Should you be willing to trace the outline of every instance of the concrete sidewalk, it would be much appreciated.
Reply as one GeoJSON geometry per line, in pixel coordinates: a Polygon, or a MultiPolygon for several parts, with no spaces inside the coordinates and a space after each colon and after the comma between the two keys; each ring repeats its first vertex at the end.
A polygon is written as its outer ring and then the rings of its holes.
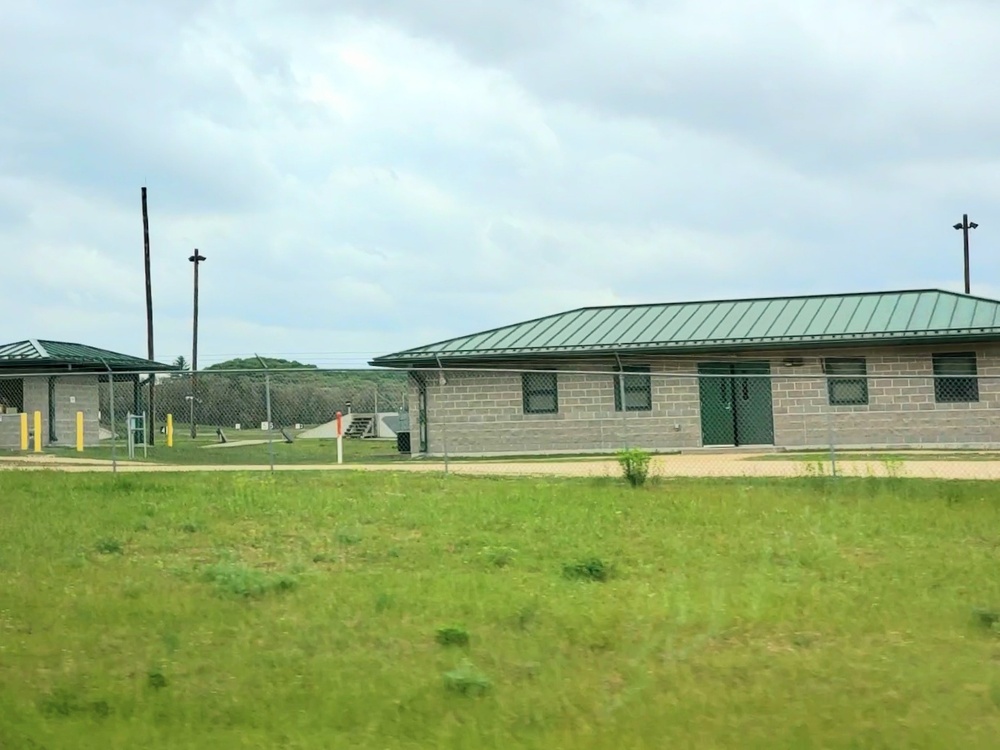
{"type": "MultiPolygon", "coordinates": [[[[661,477],[805,477],[819,469],[826,474],[830,473],[830,462],[810,462],[791,460],[749,460],[746,454],[655,456],[651,464],[651,475],[661,477]]],[[[1000,479],[1000,461],[914,460],[890,464],[873,461],[838,461],[837,472],[841,476],[989,480],[1000,479]]],[[[458,475],[505,476],[611,477],[620,475],[619,465],[613,460],[576,461],[453,461],[448,464],[448,472],[458,475]]],[[[17,470],[54,470],[68,472],[109,472],[114,470],[110,460],[66,458],[42,455],[0,458],[0,469],[17,470]]],[[[416,460],[387,463],[275,465],[275,471],[354,471],[445,472],[445,462],[416,460]]],[[[270,470],[268,465],[177,465],[119,461],[116,470],[123,473],[257,472],[270,470]]]]}

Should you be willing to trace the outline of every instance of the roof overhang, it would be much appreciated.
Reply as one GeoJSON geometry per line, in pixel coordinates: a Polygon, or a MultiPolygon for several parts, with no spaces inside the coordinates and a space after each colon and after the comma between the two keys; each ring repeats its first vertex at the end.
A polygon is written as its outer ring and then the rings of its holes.
{"type": "Polygon", "coordinates": [[[132,374],[147,374],[178,371],[176,367],[153,362],[138,366],[133,363],[89,363],[67,362],[55,360],[11,360],[0,360],[0,375],[83,374],[107,374],[111,373],[132,374]]]}
{"type": "Polygon", "coordinates": [[[684,342],[673,344],[640,345],[614,344],[573,348],[529,348],[514,350],[479,351],[473,352],[451,351],[388,355],[370,360],[369,365],[377,367],[404,368],[421,368],[490,362],[506,362],[532,360],[571,359],[578,360],[620,356],[668,356],[700,354],[737,353],[783,350],[807,350],[856,347],[965,345],[975,343],[1000,342],[1000,329],[990,329],[986,331],[943,331],[902,334],[897,333],[848,335],[834,338],[794,337],[738,341],[684,342]]]}

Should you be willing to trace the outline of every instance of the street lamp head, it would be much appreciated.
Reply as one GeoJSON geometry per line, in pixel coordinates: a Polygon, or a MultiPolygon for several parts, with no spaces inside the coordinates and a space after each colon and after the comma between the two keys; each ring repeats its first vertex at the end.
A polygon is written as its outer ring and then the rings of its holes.
{"type": "Polygon", "coordinates": [[[970,222],[969,227],[972,229],[974,229],[978,227],[978,224],[974,222],[970,222]]]}
{"type": "Polygon", "coordinates": [[[190,256],[188,260],[195,263],[201,262],[206,260],[205,256],[202,256],[196,248],[194,254],[190,256]]]}
{"type": "Polygon", "coordinates": [[[963,224],[961,223],[956,223],[953,228],[956,230],[960,230],[963,228],[963,224]]]}

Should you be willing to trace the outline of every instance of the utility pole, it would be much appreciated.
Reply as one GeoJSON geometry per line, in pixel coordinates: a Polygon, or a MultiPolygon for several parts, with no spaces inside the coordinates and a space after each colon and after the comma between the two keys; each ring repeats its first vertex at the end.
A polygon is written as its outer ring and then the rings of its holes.
{"type": "Polygon", "coordinates": [[[190,432],[192,440],[197,437],[195,410],[195,404],[197,397],[197,355],[198,333],[199,287],[199,264],[207,259],[200,254],[196,247],[193,255],[188,260],[194,264],[193,329],[191,374],[191,427],[190,432]]]}
{"type": "Polygon", "coordinates": [[[963,214],[962,222],[954,225],[954,230],[963,230],[964,260],[964,272],[965,294],[970,294],[970,264],[969,241],[969,230],[977,228],[978,224],[974,222],[970,222],[967,214],[963,214]]]}
{"type": "MultiPolygon", "coordinates": [[[[148,214],[147,205],[147,189],[144,185],[141,189],[141,199],[144,242],[144,262],[146,306],[147,338],[147,357],[150,361],[154,361],[153,306],[152,301],[150,247],[148,214]]],[[[156,374],[151,372],[148,376],[148,387],[149,391],[148,404],[150,427],[148,431],[148,440],[150,445],[154,445],[156,430],[155,394],[154,390],[156,374]]]]}

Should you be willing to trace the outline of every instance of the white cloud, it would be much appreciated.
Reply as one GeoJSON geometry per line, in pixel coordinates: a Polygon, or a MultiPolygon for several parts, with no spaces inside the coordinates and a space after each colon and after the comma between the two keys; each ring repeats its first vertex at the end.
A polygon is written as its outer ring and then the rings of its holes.
{"type": "Polygon", "coordinates": [[[296,352],[315,361],[361,361],[369,356],[581,305],[961,284],[960,239],[950,226],[967,210],[982,225],[974,236],[974,291],[1000,288],[1000,262],[992,252],[1000,105],[990,94],[999,60],[1000,7],[980,2],[809,0],[801,2],[550,2],[348,0],[335,6],[303,0],[287,4],[177,1],[145,7],[109,0],[90,10],[65,0],[8,8],[1,29],[0,93],[6,105],[0,140],[0,235],[8,292],[0,298],[0,340],[51,336],[141,353],[145,350],[139,186],[149,184],[158,352],[190,355],[191,249],[209,257],[202,270],[201,359],[232,354],[296,352]]]}

